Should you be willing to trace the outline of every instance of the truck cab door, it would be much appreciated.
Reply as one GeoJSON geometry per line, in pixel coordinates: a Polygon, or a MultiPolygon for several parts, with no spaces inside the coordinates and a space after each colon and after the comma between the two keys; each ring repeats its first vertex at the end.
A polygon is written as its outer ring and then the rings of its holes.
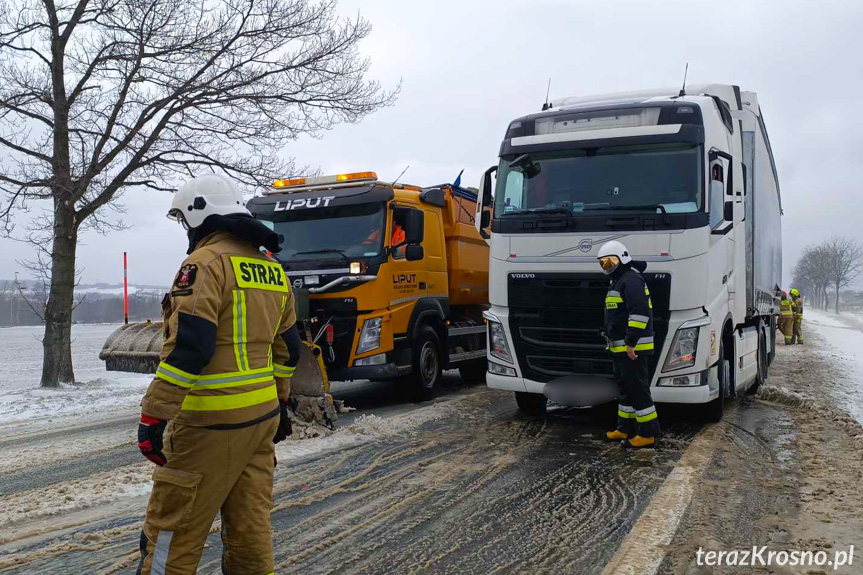
{"type": "MultiPolygon", "coordinates": [[[[422,242],[425,234],[424,210],[408,207],[398,206],[392,209],[392,218],[387,241],[389,257],[389,268],[391,272],[392,289],[390,300],[391,307],[426,297],[427,291],[427,280],[422,242]]],[[[399,323],[398,318],[393,318],[399,323]]]]}
{"type": "Polygon", "coordinates": [[[475,221],[475,226],[481,237],[489,244],[491,229],[490,229],[493,204],[494,175],[498,169],[497,166],[491,166],[483,175],[478,189],[477,210],[475,221]]]}

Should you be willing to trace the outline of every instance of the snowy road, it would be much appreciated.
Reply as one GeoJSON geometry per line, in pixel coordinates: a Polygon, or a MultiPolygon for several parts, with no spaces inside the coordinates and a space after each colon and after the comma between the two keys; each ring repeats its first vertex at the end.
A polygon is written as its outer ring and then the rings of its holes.
{"type": "MultiPolygon", "coordinates": [[[[396,383],[354,383],[334,385],[334,394],[359,410],[340,419],[340,430],[330,437],[279,444],[273,521],[277,572],[315,574],[603,573],[634,545],[631,535],[660,516],[658,537],[635,540],[636,552],[649,546],[661,574],[685,572],[697,546],[732,541],[740,545],[764,541],[787,528],[804,535],[825,525],[824,505],[813,503],[817,517],[785,528],[797,509],[806,510],[808,494],[855,472],[827,468],[821,450],[835,447],[820,437],[800,434],[789,407],[752,398],[734,402],[723,423],[702,434],[702,426],[683,417],[693,410],[660,409],[665,435],[657,451],[629,452],[602,439],[602,433],[615,416],[613,409],[552,409],[544,419],[520,415],[511,394],[463,384],[455,373],[448,373],[439,398],[431,404],[406,403],[396,383]],[[698,490],[686,515],[689,498],[674,498],[681,476],[698,490]],[[811,480],[800,469],[813,469],[811,480]]],[[[136,570],[138,536],[151,482],[152,467],[135,449],[136,405],[148,379],[103,374],[93,362],[78,369],[87,383],[49,392],[6,382],[0,414],[12,414],[0,426],[0,574],[131,574],[136,570]]],[[[810,345],[782,348],[772,381],[807,396],[812,390],[853,412],[863,403],[858,374],[863,362],[849,356],[848,343],[863,337],[863,324],[815,313],[808,318],[810,345]]],[[[217,520],[198,572],[204,575],[218,575],[221,542],[217,520]]],[[[830,517],[835,525],[855,527],[838,502],[830,517]]],[[[801,420],[820,434],[829,422],[810,413],[801,420]]],[[[94,326],[89,338],[95,343],[110,326],[94,326]]]]}
{"type": "MultiPolygon", "coordinates": [[[[393,399],[392,390],[381,384],[343,386],[339,393],[359,403],[360,411],[341,422],[346,428],[332,437],[279,445],[273,522],[278,572],[327,573],[457,573],[470,572],[599,573],[701,426],[686,421],[667,426],[664,446],[655,452],[630,453],[599,438],[614,416],[613,410],[553,410],[547,418],[526,418],[518,413],[511,394],[460,385],[454,376],[436,404],[411,405],[393,399]]],[[[149,464],[138,460],[126,422],[116,421],[98,431],[91,427],[64,435],[63,442],[91,444],[98,438],[108,443],[79,460],[36,457],[37,466],[0,475],[5,506],[17,512],[0,512],[0,573],[30,574],[43,573],[133,573],[137,559],[137,540],[149,485],[149,464]],[[109,447],[107,437],[121,438],[119,443],[109,447]]],[[[202,574],[219,574],[220,536],[214,531],[198,572],[202,574]]],[[[51,434],[6,441],[9,451],[50,449],[51,434]]]]}

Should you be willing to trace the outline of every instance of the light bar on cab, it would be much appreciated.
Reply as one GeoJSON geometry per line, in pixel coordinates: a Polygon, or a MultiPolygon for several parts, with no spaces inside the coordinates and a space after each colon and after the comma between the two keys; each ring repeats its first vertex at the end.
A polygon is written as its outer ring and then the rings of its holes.
{"type": "Polygon", "coordinates": [[[377,180],[377,173],[370,171],[349,173],[326,176],[303,178],[283,179],[275,180],[273,186],[279,189],[303,186],[306,187],[357,181],[373,181],[377,180]]]}

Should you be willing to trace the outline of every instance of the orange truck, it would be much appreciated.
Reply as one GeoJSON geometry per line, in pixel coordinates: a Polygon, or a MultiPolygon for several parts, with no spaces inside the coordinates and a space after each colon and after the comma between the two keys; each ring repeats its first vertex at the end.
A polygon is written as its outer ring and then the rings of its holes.
{"type": "Polygon", "coordinates": [[[281,262],[294,288],[305,339],[320,348],[329,381],[404,378],[418,401],[432,398],[444,369],[459,368],[463,379],[483,381],[486,373],[486,328],[482,313],[488,308],[489,248],[474,225],[477,196],[475,191],[448,184],[429,187],[379,181],[374,171],[275,181],[273,188],[249,201],[247,208],[279,234],[282,251],[274,256],[281,262]]]}

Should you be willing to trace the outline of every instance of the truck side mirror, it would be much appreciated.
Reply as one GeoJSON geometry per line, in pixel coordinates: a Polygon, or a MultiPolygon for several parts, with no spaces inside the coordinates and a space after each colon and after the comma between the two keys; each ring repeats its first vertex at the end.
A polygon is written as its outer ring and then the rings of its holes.
{"type": "Polygon", "coordinates": [[[405,259],[408,261],[415,261],[422,260],[424,256],[424,250],[422,246],[418,244],[408,244],[405,249],[405,259]]]}
{"type": "Polygon", "coordinates": [[[421,210],[408,208],[405,221],[405,235],[406,239],[405,243],[409,245],[414,244],[420,244],[424,238],[424,212],[421,210]]]}
{"type": "Polygon", "coordinates": [[[475,217],[475,226],[481,237],[485,239],[489,239],[489,234],[484,230],[490,225],[490,216],[489,209],[493,203],[493,191],[492,175],[498,170],[497,166],[491,166],[483,175],[478,190],[477,213],[477,217],[475,217]]]}
{"type": "Polygon", "coordinates": [[[491,206],[493,198],[492,189],[493,191],[492,179],[492,175],[497,171],[498,167],[497,166],[493,166],[484,172],[480,185],[479,194],[481,199],[480,204],[483,207],[491,206]]]}

